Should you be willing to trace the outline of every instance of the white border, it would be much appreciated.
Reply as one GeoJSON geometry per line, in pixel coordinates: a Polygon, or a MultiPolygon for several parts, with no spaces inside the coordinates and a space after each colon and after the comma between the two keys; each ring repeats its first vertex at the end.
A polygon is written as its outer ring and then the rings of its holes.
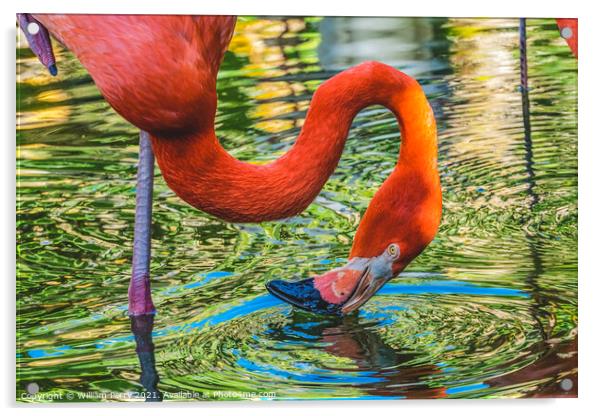
{"type": "Polygon", "coordinates": [[[160,2],[132,2],[125,4],[124,0],[104,0],[95,4],[62,0],[38,1],[22,0],[17,4],[2,3],[2,76],[3,96],[2,104],[3,134],[0,138],[2,161],[0,188],[2,216],[2,258],[4,289],[2,348],[3,363],[0,390],[8,414],[31,414],[37,410],[49,415],[80,415],[84,410],[96,413],[120,413],[127,411],[129,415],[146,415],[164,414],[168,407],[179,413],[188,413],[217,415],[238,412],[248,415],[281,414],[306,416],[310,413],[342,413],[351,415],[377,412],[381,414],[430,414],[496,416],[511,413],[590,414],[602,404],[598,402],[601,369],[598,351],[602,346],[600,311],[596,304],[600,303],[602,274],[598,262],[602,229],[600,224],[602,181],[601,175],[602,139],[598,100],[602,95],[599,78],[602,66],[600,55],[602,35],[602,15],[597,12],[594,1],[537,1],[515,0],[491,1],[450,0],[446,1],[344,0],[301,0],[297,1],[267,0],[172,0],[160,2]],[[191,14],[285,15],[359,15],[501,17],[579,17],[579,23],[579,199],[579,353],[581,365],[579,371],[579,399],[474,400],[346,402],[340,401],[258,403],[162,404],[127,404],[127,410],[115,405],[57,405],[42,407],[23,406],[14,404],[15,310],[14,296],[15,236],[14,212],[15,208],[15,66],[15,14],[19,12],[191,14]]]}
{"type": "Polygon", "coordinates": [[[255,0],[195,1],[177,0],[165,2],[149,2],[142,5],[136,2],[126,3],[122,0],[105,0],[91,4],[87,2],[71,2],[64,0],[45,1],[23,0],[17,5],[17,10],[53,13],[68,13],[149,14],[226,14],[249,15],[289,15],[322,16],[326,15],[343,16],[414,16],[475,17],[488,16],[507,17],[511,16],[522,17],[581,17],[584,6],[580,6],[578,1],[571,2],[555,0],[542,2],[519,0],[505,0],[495,5],[485,4],[490,2],[470,0],[407,2],[394,2],[387,0],[346,1],[342,0],[307,0],[295,1],[255,0]]]}

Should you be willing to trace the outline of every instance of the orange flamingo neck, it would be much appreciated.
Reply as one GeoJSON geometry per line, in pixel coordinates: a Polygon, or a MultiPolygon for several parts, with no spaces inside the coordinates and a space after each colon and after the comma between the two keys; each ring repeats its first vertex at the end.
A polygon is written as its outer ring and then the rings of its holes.
{"type": "MultiPolygon", "coordinates": [[[[410,77],[384,64],[369,62],[345,71],[322,84],[315,93],[310,105],[306,120],[297,141],[285,155],[266,165],[254,165],[236,160],[222,148],[211,125],[192,134],[177,138],[154,135],[152,141],[158,163],[168,185],[185,201],[201,210],[226,220],[236,222],[256,222],[285,218],[298,214],[312,202],[338,164],[353,119],[360,110],[371,105],[382,105],[390,109],[397,117],[403,138],[398,164],[390,178],[394,187],[397,181],[407,177],[408,172],[423,179],[419,182],[425,187],[438,188],[436,127],[431,109],[418,83],[410,77]]],[[[206,108],[215,109],[215,102],[208,102],[206,108]]],[[[214,100],[215,94],[207,94],[208,101],[214,100]]]]}

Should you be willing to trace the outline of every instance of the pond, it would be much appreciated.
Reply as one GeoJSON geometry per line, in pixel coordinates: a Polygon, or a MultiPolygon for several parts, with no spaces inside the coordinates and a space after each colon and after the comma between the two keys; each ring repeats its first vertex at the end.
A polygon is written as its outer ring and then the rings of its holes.
{"type": "MultiPolygon", "coordinates": [[[[343,18],[241,18],[219,74],[217,132],[224,147],[240,160],[260,163],[274,159],[291,147],[300,129],[312,94],[320,83],[340,71],[366,60],[380,60],[419,79],[438,118],[439,162],[443,193],[443,218],[437,237],[415,261],[355,314],[337,319],[295,310],[267,293],[264,284],[271,279],[301,279],[345,263],[361,214],[396,163],[399,143],[395,117],[380,106],[364,110],[355,118],[340,164],[314,203],[301,215],[282,221],[253,224],[229,224],[187,206],[166,185],[156,168],[152,240],[153,299],[157,308],[154,337],[159,385],[167,400],[450,398],[530,397],[576,395],[577,383],[577,64],[552,19],[527,19],[531,131],[525,130],[521,102],[517,19],[343,18]]],[[[87,73],[69,51],[56,47],[59,75],[51,78],[20,38],[17,47],[17,400],[29,401],[138,400],[140,371],[126,308],[132,248],[138,132],[106,104],[87,73]],[[33,382],[45,396],[27,397],[33,382]]]]}

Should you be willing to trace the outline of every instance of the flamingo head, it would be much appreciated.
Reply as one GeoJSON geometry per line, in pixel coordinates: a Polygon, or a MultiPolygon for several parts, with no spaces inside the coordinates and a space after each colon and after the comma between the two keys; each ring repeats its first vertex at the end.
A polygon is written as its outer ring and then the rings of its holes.
{"type": "Polygon", "coordinates": [[[55,58],[49,34],[46,28],[32,16],[29,14],[17,14],[17,18],[20,26],[27,39],[29,46],[32,51],[53,76],[57,75],[57,70],[55,58]]]}
{"type": "Polygon", "coordinates": [[[399,264],[400,256],[400,248],[398,244],[390,243],[382,253],[373,257],[353,257],[343,266],[329,271],[323,274],[296,282],[289,282],[281,280],[269,281],[266,287],[273,295],[295,306],[312,312],[330,314],[347,314],[357,309],[371,298],[383,285],[397,274],[404,266],[399,264]]]}
{"type": "Polygon", "coordinates": [[[438,174],[435,167],[432,172],[421,172],[432,176],[427,179],[415,175],[407,176],[401,169],[395,170],[375,195],[360,223],[346,264],[320,275],[296,282],[277,280],[268,283],[267,288],[272,294],[293,305],[316,313],[337,314],[343,315],[355,311],[371,298],[384,284],[396,276],[417,256],[425,249],[435,236],[440,222],[442,203],[438,174]],[[412,183],[413,186],[403,187],[404,183],[412,183]]]}

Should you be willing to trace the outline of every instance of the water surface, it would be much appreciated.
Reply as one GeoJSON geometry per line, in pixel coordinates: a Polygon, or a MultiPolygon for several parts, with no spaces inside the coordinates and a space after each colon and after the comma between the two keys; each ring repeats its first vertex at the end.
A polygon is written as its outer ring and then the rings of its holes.
{"type": "MultiPolygon", "coordinates": [[[[395,164],[399,146],[397,122],[391,113],[378,106],[363,111],[356,119],[339,166],[314,203],[302,215],[284,221],[250,225],[224,223],[184,204],[166,185],[156,169],[152,261],[153,296],[157,311],[154,338],[160,389],[173,399],[296,399],[339,398],[521,397],[576,395],[577,374],[577,64],[551,19],[528,20],[531,132],[524,131],[521,103],[517,19],[329,18],[241,18],[219,76],[217,130],[223,145],[238,159],[261,163],[288,151],[299,131],[312,94],[323,79],[369,58],[384,61],[419,79],[435,111],[439,132],[439,162],[443,191],[443,219],[438,235],[425,252],[355,315],[342,318],[326,318],[296,311],[266,293],[264,283],[274,278],[299,279],[344,263],[362,213],[395,164]],[[196,397],[176,397],[180,392],[196,392],[196,397]],[[560,385],[568,378],[573,386],[566,391],[560,385]]],[[[138,132],[107,106],[89,76],[69,52],[58,49],[59,77],[49,77],[20,40],[17,51],[17,186],[17,399],[42,402],[49,398],[23,396],[29,383],[37,383],[41,393],[62,394],[63,400],[98,400],[101,394],[118,393],[105,400],[139,400],[126,394],[140,392],[138,364],[127,316],[127,294],[132,246],[138,132]]]]}

